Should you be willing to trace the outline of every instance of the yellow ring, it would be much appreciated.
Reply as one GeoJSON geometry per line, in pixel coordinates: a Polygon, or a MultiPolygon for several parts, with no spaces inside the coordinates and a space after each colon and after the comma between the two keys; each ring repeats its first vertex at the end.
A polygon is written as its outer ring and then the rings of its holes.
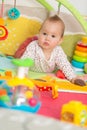
{"type": "Polygon", "coordinates": [[[85,37],[82,37],[82,42],[87,45],[87,37],[83,36],[85,37]]]}
{"type": "Polygon", "coordinates": [[[87,57],[87,53],[85,52],[81,52],[76,50],[74,53],[75,53],[75,55],[82,57],[87,57]]]}
{"type": "Polygon", "coordinates": [[[2,37],[6,35],[6,32],[4,28],[2,27],[0,27],[0,37],[2,37]]]}
{"type": "Polygon", "coordinates": [[[81,47],[77,45],[76,48],[76,50],[83,52],[87,52],[87,48],[81,47]]]}

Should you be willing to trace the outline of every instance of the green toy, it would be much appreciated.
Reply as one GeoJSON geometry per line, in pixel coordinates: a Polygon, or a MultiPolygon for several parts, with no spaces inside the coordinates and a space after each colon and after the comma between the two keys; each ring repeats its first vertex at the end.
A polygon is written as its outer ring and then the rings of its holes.
{"type": "Polygon", "coordinates": [[[87,22],[86,21],[76,8],[67,0],[55,0],[65,6],[75,17],[81,25],[86,33],[87,35],[87,22]]]}
{"type": "Polygon", "coordinates": [[[84,66],[84,71],[87,75],[87,62],[84,66]]]}
{"type": "Polygon", "coordinates": [[[40,4],[44,6],[48,11],[54,10],[54,9],[49,3],[44,0],[37,0],[40,4]]]}
{"type": "Polygon", "coordinates": [[[13,59],[12,62],[14,64],[17,66],[18,66],[17,76],[18,78],[22,78],[26,77],[26,71],[25,73],[27,66],[28,68],[34,65],[34,61],[33,60],[29,58],[24,58],[26,59],[13,59]]]}
{"type": "MultiPolygon", "coordinates": [[[[87,22],[86,21],[76,8],[67,0],[55,0],[61,4],[59,5],[62,5],[66,7],[73,15],[78,21],[79,22],[86,33],[87,35],[87,22]]],[[[43,0],[37,0],[40,4],[44,6],[48,11],[54,10],[54,9],[47,1],[43,0]]]]}

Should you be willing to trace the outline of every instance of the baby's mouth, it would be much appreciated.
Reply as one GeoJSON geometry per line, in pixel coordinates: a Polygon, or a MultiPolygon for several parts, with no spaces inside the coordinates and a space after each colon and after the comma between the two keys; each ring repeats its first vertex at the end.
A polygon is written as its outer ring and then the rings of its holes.
{"type": "Polygon", "coordinates": [[[48,42],[44,42],[44,44],[45,46],[49,46],[49,43],[48,42]]]}

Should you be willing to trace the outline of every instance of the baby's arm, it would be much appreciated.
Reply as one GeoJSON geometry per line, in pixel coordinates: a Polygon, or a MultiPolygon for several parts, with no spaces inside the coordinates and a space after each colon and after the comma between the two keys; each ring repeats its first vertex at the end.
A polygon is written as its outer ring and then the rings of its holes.
{"type": "Polygon", "coordinates": [[[72,79],[71,82],[77,85],[84,86],[86,86],[86,84],[84,80],[83,79],[79,79],[81,78],[77,76],[77,77],[72,79]]]}
{"type": "Polygon", "coordinates": [[[80,77],[76,75],[71,65],[66,56],[61,47],[59,48],[61,49],[59,49],[56,62],[58,67],[59,67],[60,71],[61,69],[67,79],[71,82],[78,85],[83,86],[85,86],[86,85],[84,81],[81,79],[80,78],[80,77]]]}

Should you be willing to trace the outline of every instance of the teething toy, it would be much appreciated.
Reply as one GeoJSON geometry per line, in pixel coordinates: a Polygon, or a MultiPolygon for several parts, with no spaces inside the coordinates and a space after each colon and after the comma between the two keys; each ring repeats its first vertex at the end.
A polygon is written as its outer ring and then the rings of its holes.
{"type": "Polygon", "coordinates": [[[11,8],[8,12],[8,14],[9,18],[14,20],[18,18],[19,18],[20,14],[20,12],[16,7],[16,0],[14,2],[14,8],[11,8]]]}

